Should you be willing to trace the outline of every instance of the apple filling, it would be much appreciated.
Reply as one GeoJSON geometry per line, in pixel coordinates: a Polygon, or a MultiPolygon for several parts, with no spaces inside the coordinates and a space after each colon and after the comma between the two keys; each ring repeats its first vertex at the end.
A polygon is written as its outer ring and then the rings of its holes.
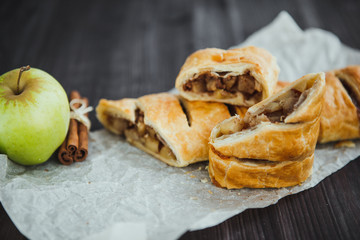
{"type": "Polygon", "coordinates": [[[176,158],[172,151],[163,139],[157,134],[153,128],[149,126],[144,123],[144,113],[138,109],[136,111],[136,117],[135,124],[125,119],[120,118],[111,116],[108,116],[108,121],[116,131],[120,134],[124,134],[127,140],[131,143],[135,144],[140,144],[152,152],[160,155],[166,159],[176,161],[176,158]]]}
{"type": "Polygon", "coordinates": [[[308,94],[309,90],[307,90],[302,93],[295,89],[291,89],[278,100],[270,103],[266,106],[263,113],[255,116],[255,119],[249,122],[250,126],[256,125],[259,122],[265,121],[269,121],[273,123],[284,122],[284,119],[289,115],[302,104],[305,100],[308,94]],[[260,118],[257,121],[256,118],[260,118]]]}
{"type": "Polygon", "coordinates": [[[242,75],[236,76],[230,75],[230,72],[207,72],[191,79],[185,84],[183,86],[184,91],[190,91],[196,93],[205,93],[218,99],[234,98],[239,93],[243,95],[246,100],[255,99],[257,103],[261,100],[262,94],[262,88],[259,82],[255,80],[255,78],[248,72],[242,75]]]}
{"type": "Polygon", "coordinates": [[[238,118],[232,118],[223,122],[220,126],[220,130],[217,136],[220,137],[224,135],[228,135],[248,129],[255,129],[257,125],[263,122],[279,123],[283,123],[287,116],[296,110],[306,99],[310,90],[310,89],[301,92],[295,89],[291,89],[291,90],[280,96],[276,101],[268,103],[264,108],[261,113],[254,115],[249,115],[242,119],[238,118]]]}
{"type": "Polygon", "coordinates": [[[348,94],[352,101],[352,102],[356,108],[357,112],[358,119],[360,120],[360,97],[354,89],[350,87],[348,83],[343,79],[339,78],[340,81],[348,94]]]}

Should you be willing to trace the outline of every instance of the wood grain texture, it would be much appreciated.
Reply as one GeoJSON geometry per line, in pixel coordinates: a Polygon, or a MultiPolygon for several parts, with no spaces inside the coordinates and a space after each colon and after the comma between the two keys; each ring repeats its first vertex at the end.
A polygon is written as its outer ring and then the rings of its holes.
{"type": "MultiPolygon", "coordinates": [[[[100,98],[117,99],[127,97],[138,97],[145,94],[166,91],[172,88],[179,69],[188,55],[199,48],[212,47],[227,48],[243,41],[252,33],[271,22],[281,10],[286,10],[292,15],[301,28],[318,27],[328,30],[339,36],[340,40],[351,47],[360,49],[360,0],[322,0],[318,1],[304,0],[288,1],[284,0],[264,1],[208,0],[147,1],[143,0],[128,1],[36,1],[22,1],[1,0],[0,5],[0,73],[28,64],[51,73],[64,87],[67,92],[76,89],[89,98],[91,105],[96,105],[100,98]]],[[[280,200],[277,204],[263,209],[254,209],[248,210],[214,227],[184,234],[180,239],[360,239],[360,233],[360,160],[355,160],[341,170],[327,178],[314,188],[280,200]]],[[[25,239],[15,227],[1,206],[0,211],[0,239],[25,239]]],[[[93,130],[100,129],[100,125],[93,112],[90,117],[93,124],[93,130]]]]}

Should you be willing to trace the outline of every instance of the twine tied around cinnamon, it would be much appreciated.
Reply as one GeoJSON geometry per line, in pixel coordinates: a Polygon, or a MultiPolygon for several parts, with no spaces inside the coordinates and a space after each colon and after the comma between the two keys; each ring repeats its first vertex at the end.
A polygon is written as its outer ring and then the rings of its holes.
{"type": "Polygon", "coordinates": [[[90,106],[86,107],[86,103],[85,100],[81,99],[72,99],[70,102],[70,109],[72,110],[70,113],[70,118],[78,121],[85,125],[88,131],[90,131],[91,123],[89,119],[86,114],[92,111],[94,107],[90,106]],[[76,104],[80,104],[80,107],[76,108],[74,105],[76,104]]]}
{"type": "Polygon", "coordinates": [[[88,138],[90,127],[90,121],[88,117],[88,113],[94,109],[91,107],[86,107],[89,105],[88,98],[82,97],[78,91],[72,91],[70,95],[70,102],[69,104],[71,109],[70,116],[70,121],[67,135],[58,152],[58,158],[61,163],[65,165],[70,165],[74,162],[80,162],[84,161],[87,157],[88,153],[88,138]]]}

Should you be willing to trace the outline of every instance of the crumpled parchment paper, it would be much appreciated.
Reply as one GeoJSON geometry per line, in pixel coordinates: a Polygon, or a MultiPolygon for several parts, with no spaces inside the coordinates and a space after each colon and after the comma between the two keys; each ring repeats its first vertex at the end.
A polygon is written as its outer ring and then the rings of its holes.
{"type": "MultiPolygon", "coordinates": [[[[188,230],[197,230],[215,225],[249,208],[261,208],[275,203],[281,198],[310,188],[360,155],[360,141],[356,141],[356,148],[346,148],[334,149],[333,144],[317,145],[312,176],[300,186],[278,189],[253,189],[227,190],[215,187],[211,184],[206,168],[207,163],[200,163],[184,168],[170,167],[126,143],[122,138],[113,135],[104,130],[90,133],[89,157],[86,161],[68,166],[60,165],[54,157],[44,164],[31,167],[23,167],[12,162],[4,155],[0,155],[0,199],[8,214],[19,230],[27,237],[34,239],[175,239],[188,230]]],[[[336,36],[328,32],[318,29],[301,30],[286,12],[282,12],[271,24],[250,36],[241,46],[254,45],[266,48],[276,56],[281,69],[280,79],[292,81],[310,72],[318,72],[360,63],[360,53],[341,44],[336,36]]]]}

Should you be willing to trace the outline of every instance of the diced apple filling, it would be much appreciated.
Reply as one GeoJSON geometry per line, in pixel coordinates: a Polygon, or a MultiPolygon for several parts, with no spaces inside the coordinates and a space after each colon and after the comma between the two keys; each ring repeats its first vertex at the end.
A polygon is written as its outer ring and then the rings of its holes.
{"type": "Polygon", "coordinates": [[[232,98],[236,96],[236,93],[242,93],[246,99],[255,99],[260,102],[262,94],[261,95],[262,88],[259,82],[253,77],[248,73],[241,75],[237,76],[233,76],[228,73],[230,72],[218,72],[216,73],[210,72],[201,75],[195,78],[189,80],[183,87],[184,91],[190,91],[196,93],[207,93],[219,99],[226,98],[232,98]]]}
{"type": "Polygon", "coordinates": [[[242,119],[236,117],[225,121],[221,123],[219,132],[217,137],[222,137],[220,136],[232,134],[239,131],[251,128],[255,128],[260,122],[266,122],[279,123],[284,122],[285,118],[289,115],[303,103],[306,99],[309,93],[309,89],[301,93],[299,90],[292,89],[285,94],[281,96],[281,98],[276,100],[275,102],[271,102],[266,105],[263,112],[259,114],[253,115],[249,115],[242,119]]]}
{"type": "Polygon", "coordinates": [[[107,121],[117,133],[121,135],[124,134],[125,129],[129,127],[130,122],[124,119],[113,116],[109,114],[107,116],[107,121]]]}
{"type": "Polygon", "coordinates": [[[167,159],[176,161],[176,158],[172,151],[165,142],[155,131],[152,127],[145,125],[144,120],[144,115],[141,111],[137,110],[136,113],[136,117],[135,124],[125,119],[108,115],[108,121],[116,131],[120,134],[125,134],[126,139],[130,142],[137,142],[141,144],[152,152],[156,153],[167,159]]]}
{"type": "MultiPolygon", "coordinates": [[[[291,89],[291,90],[287,92],[287,94],[280,96],[282,97],[275,102],[272,102],[265,107],[265,111],[261,114],[257,116],[259,121],[256,122],[265,121],[267,117],[268,121],[275,123],[276,122],[284,122],[285,118],[289,115],[302,104],[305,100],[310,90],[309,89],[304,91],[305,92],[301,92],[295,89],[291,89]]],[[[252,125],[251,123],[250,126],[252,125]]]]}

